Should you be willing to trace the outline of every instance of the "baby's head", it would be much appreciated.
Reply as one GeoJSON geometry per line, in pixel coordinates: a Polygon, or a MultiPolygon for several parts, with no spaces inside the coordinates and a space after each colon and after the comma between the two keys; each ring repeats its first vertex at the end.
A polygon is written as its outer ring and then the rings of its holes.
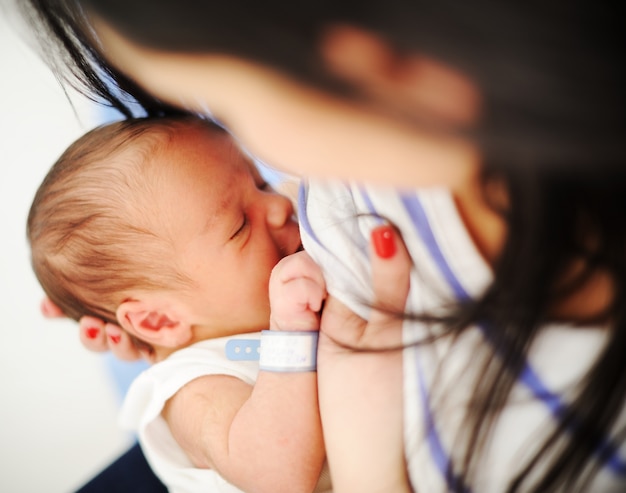
{"type": "Polygon", "coordinates": [[[47,295],[71,318],[92,315],[121,325],[133,335],[153,346],[176,348],[201,339],[263,329],[269,318],[267,284],[271,270],[279,259],[299,248],[299,235],[289,200],[269,190],[254,166],[224,131],[201,119],[188,117],[123,121],[97,128],[79,139],[57,161],[38,190],[29,213],[28,232],[34,270],[47,295]]]}

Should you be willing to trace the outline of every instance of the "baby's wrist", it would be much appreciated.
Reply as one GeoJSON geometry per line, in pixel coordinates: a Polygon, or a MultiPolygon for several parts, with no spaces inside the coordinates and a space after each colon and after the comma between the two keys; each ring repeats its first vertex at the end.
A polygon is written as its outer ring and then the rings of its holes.
{"type": "Polygon", "coordinates": [[[294,315],[293,313],[285,312],[284,316],[281,316],[280,311],[273,309],[270,318],[269,329],[278,332],[311,332],[318,331],[320,326],[319,317],[310,311],[310,313],[294,315]]]}
{"type": "Polygon", "coordinates": [[[276,372],[301,372],[316,371],[317,353],[318,331],[304,330],[263,330],[261,336],[260,357],[259,364],[260,370],[276,372]]]}

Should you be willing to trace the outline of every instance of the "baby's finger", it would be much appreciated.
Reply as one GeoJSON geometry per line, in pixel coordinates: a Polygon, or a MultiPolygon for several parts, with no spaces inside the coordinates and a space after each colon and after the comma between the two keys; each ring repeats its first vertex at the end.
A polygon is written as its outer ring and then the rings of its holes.
{"type": "Polygon", "coordinates": [[[321,309],[323,300],[325,299],[327,294],[324,286],[319,284],[317,281],[310,278],[299,278],[290,281],[283,286],[283,295],[280,301],[285,300],[283,304],[286,304],[293,307],[294,312],[306,311],[317,312],[321,309]]]}
{"type": "Polygon", "coordinates": [[[326,290],[315,281],[309,278],[296,278],[280,286],[280,289],[273,289],[270,294],[271,310],[270,325],[273,330],[319,330],[319,311],[326,296],[326,290]]]}
{"type": "Polygon", "coordinates": [[[286,283],[294,279],[301,278],[308,278],[315,282],[325,289],[325,281],[321,269],[309,255],[306,251],[301,251],[282,259],[274,268],[272,273],[272,277],[275,282],[279,282],[286,283]]]}
{"type": "Polygon", "coordinates": [[[120,327],[114,324],[108,323],[104,327],[108,347],[116,358],[123,361],[133,361],[141,359],[142,355],[127,332],[123,331],[120,327]]]}

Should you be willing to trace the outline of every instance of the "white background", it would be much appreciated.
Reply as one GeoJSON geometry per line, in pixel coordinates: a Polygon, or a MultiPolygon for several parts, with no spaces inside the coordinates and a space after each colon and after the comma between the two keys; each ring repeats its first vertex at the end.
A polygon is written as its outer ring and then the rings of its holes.
{"type": "Polygon", "coordinates": [[[73,491],[130,446],[132,438],[118,429],[116,421],[120,395],[111,377],[109,361],[101,355],[91,353],[80,346],[74,322],[46,320],[38,313],[42,292],[30,268],[25,233],[26,216],[34,193],[48,168],[70,142],[95,125],[98,112],[92,104],[75,97],[77,116],[52,74],[28,45],[5,5],[0,5],[0,261],[0,444],[0,493],[64,493],[73,491]]]}

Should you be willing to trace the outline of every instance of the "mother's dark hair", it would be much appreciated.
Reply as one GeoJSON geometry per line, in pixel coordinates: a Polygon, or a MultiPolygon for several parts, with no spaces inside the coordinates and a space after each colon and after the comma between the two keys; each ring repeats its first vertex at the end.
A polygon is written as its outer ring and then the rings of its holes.
{"type": "Polygon", "coordinates": [[[136,97],[149,113],[170,111],[105,62],[78,7],[95,12],[135,42],[163,50],[224,53],[266,64],[308,83],[348,96],[347,88],[327,73],[317,50],[326,28],[334,24],[350,24],[369,31],[388,41],[400,53],[419,53],[447,63],[465,73],[478,87],[483,105],[480,122],[465,130],[481,149],[485,185],[496,179],[505,185],[509,196],[502,211],[508,230],[505,245],[494,267],[494,281],[481,299],[464,302],[448,318],[451,330],[459,333],[478,320],[489,321],[492,348],[482,361],[488,372],[476,383],[474,407],[467,417],[467,438],[460,444],[459,463],[452,465],[464,484],[469,484],[495,417],[504,406],[535,337],[550,319],[551,307],[586,281],[592,272],[610,272],[614,296],[604,312],[595,315],[609,326],[607,345],[579,386],[572,404],[560,412],[557,428],[510,486],[510,490],[556,491],[580,489],[615,450],[603,446],[603,438],[614,428],[626,398],[626,88],[623,40],[625,19],[617,2],[590,1],[402,0],[371,1],[327,0],[300,2],[281,0],[164,1],[86,0],[29,0],[33,17],[56,45],[72,71],[70,79],[83,81],[83,87],[129,115],[131,108],[102,75],[112,78],[119,88],[136,97]],[[562,281],[573,263],[582,261],[586,267],[565,286],[562,281]]]}
{"type": "Polygon", "coordinates": [[[554,165],[587,167],[585,161],[590,158],[603,161],[604,166],[620,166],[626,150],[622,139],[616,139],[616,127],[624,131],[625,78],[621,49],[624,20],[618,8],[605,1],[562,2],[475,0],[469,3],[450,0],[377,1],[323,0],[312,2],[230,0],[214,2],[187,0],[170,1],[78,0],[28,0],[34,8],[29,11],[43,21],[56,40],[63,40],[62,54],[69,55],[66,65],[76,69],[73,75],[85,75],[93,71],[85,82],[99,94],[119,107],[128,106],[101,84],[101,70],[108,72],[145,105],[154,109],[154,102],[133,83],[105,63],[85,28],[83,10],[93,11],[116,27],[125,36],[142,44],[167,51],[222,53],[264,63],[310,83],[342,87],[327,74],[319,55],[319,43],[327,28],[335,23],[356,25],[383,37],[400,52],[418,52],[449,64],[461,70],[479,87],[483,103],[481,122],[471,131],[485,153],[509,158],[512,151],[523,154],[531,161],[539,151],[554,165]],[[83,62],[90,59],[98,68],[94,70],[83,62]]]}

